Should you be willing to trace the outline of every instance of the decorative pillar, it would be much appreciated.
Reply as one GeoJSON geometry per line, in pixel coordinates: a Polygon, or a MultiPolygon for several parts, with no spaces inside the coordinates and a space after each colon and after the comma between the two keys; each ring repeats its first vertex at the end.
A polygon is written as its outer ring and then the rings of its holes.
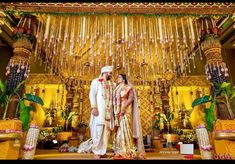
{"type": "Polygon", "coordinates": [[[74,94],[75,88],[75,80],[71,78],[67,78],[65,81],[66,89],[67,92],[66,97],[66,106],[72,107],[70,108],[73,109],[73,100],[74,96],[75,92],[74,94]]]}
{"type": "Polygon", "coordinates": [[[158,81],[159,89],[162,101],[162,110],[165,115],[166,115],[170,113],[169,96],[170,87],[175,79],[175,74],[170,72],[168,72],[164,74],[163,77],[158,79],[158,81]]]}
{"type": "MultiPolygon", "coordinates": [[[[203,51],[206,58],[206,64],[205,69],[208,80],[212,83],[211,91],[212,89],[212,94],[214,97],[217,89],[218,89],[217,85],[218,83],[222,83],[227,81],[228,73],[228,69],[223,61],[221,53],[221,44],[218,38],[219,30],[216,26],[215,22],[214,22],[213,18],[209,17],[204,17],[199,19],[199,21],[201,25],[201,41],[202,51],[203,51]]],[[[220,119],[234,119],[235,117],[231,109],[227,108],[227,106],[223,103],[217,103],[218,111],[218,115],[220,119]]]]}
{"type": "Polygon", "coordinates": [[[162,112],[166,115],[170,113],[169,97],[168,94],[170,90],[171,81],[164,78],[160,78],[158,82],[160,92],[162,103],[162,112]]]}
{"type": "MultiPolygon", "coordinates": [[[[65,79],[66,91],[67,91],[66,98],[65,111],[67,114],[65,115],[69,115],[69,113],[73,111],[73,103],[75,87],[75,80],[73,78],[69,77],[65,79]]],[[[71,122],[67,120],[65,120],[64,126],[64,130],[68,131],[66,130],[69,130],[70,131],[72,127],[71,126],[71,122]]]]}
{"type": "MultiPolygon", "coordinates": [[[[166,115],[167,119],[171,113],[170,112],[169,95],[168,96],[170,89],[170,87],[172,83],[174,78],[174,74],[169,72],[167,73],[165,73],[162,78],[159,78],[158,81],[159,89],[162,102],[162,112],[166,115]]],[[[171,132],[171,126],[170,124],[168,125],[164,125],[164,130],[170,132],[171,132]]]]}
{"type": "MultiPolygon", "coordinates": [[[[13,32],[13,37],[15,41],[13,44],[13,55],[8,64],[6,68],[7,84],[7,89],[11,91],[15,89],[19,84],[27,78],[30,71],[29,61],[32,54],[33,45],[32,47],[33,37],[31,27],[32,21],[32,17],[30,16],[22,16],[18,24],[15,28],[13,32]]],[[[18,108],[18,97],[14,94],[11,98],[5,113],[4,114],[3,119],[8,118],[12,119],[14,118],[18,118],[18,113],[16,113],[16,109],[18,108]]],[[[22,95],[24,86],[23,85],[19,88],[18,93],[20,95],[22,95]]]]}

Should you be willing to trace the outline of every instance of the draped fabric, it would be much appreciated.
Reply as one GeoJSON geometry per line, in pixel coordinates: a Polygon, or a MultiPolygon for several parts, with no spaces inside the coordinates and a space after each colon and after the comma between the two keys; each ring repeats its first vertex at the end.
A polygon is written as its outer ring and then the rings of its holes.
{"type": "MultiPolygon", "coordinates": [[[[140,153],[141,157],[145,155],[145,151],[143,141],[142,131],[140,119],[140,111],[139,111],[137,95],[134,88],[132,84],[128,83],[128,85],[118,85],[114,91],[113,105],[114,103],[114,115],[116,111],[116,113],[120,113],[120,110],[123,105],[129,100],[130,100],[130,96],[132,95],[132,101],[128,106],[126,110],[126,112],[124,116],[118,116],[118,121],[116,119],[116,125],[115,123],[116,127],[118,122],[118,127],[115,137],[113,145],[115,153],[127,158],[135,156],[140,153]],[[136,142],[133,141],[135,140],[136,142]]],[[[114,118],[116,118],[115,115],[114,118]]]]}
{"type": "Polygon", "coordinates": [[[111,99],[112,95],[112,88],[110,88],[114,86],[109,82],[106,85],[104,82],[101,78],[97,78],[92,81],[89,96],[90,101],[91,105],[92,108],[96,107],[98,110],[98,116],[93,116],[95,115],[91,114],[89,127],[90,126],[91,139],[88,140],[81,144],[78,149],[78,152],[88,152],[92,151],[94,154],[98,155],[102,155],[106,154],[108,142],[110,136],[110,132],[112,125],[112,114],[110,115],[108,114],[108,120],[107,117],[107,110],[109,110],[108,113],[113,113],[112,112],[112,102],[107,106],[108,101],[107,100],[111,99]]]}

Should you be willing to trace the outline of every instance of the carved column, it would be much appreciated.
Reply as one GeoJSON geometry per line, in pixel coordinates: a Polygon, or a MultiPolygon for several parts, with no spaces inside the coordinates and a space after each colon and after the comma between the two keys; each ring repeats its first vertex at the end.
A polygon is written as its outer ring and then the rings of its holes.
{"type": "Polygon", "coordinates": [[[75,92],[74,94],[75,88],[75,80],[71,78],[67,78],[65,81],[66,89],[67,92],[66,97],[66,106],[69,106],[72,110],[73,108],[73,100],[74,96],[75,92]]]}
{"type": "MultiPolygon", "coordinates": [[[[67,114],[65,115],[69,115],[69,113],[73,111],[73,101],[74,97],[75,85],[75,80],[69,77],[70,78],[66,78],[65,80],[66,90],[67,91],[66,98],[65,111],[67,114]]],[[[71,122],[67,120],[66,121],[64,124],[64,130],[66,131],[70,131],[72,127],[71,122]]]]}
{"type": "MultiPolygon", "coordinates": [[[[228,73],[228,69],[223,61],[221,53],[221,44],[219,40],[218,39],[219,30],[216,26],[214,21],[213,18],[209,17],[205,17],[198,19],[201,24],[201,35],[202,33],[201,39],[201,43],[202,49],[206,58],[206,64],[205,69],[208,80],[210,81],[212,85],[211,89],[212,91],[212,95],[215,96],[215,93],[218,88],[217,85],[218,83],[222,83],[227,81],[228,73]]],[[[233,119],[235,118],[233,112],[223,103],[217,103],[218,110],[218,114],[220,119],[233,119]]]]}
{"type": "Polygon", "coordinates": [[[170,113],[169,97],[168,94],[170,90],[171,81],[164,78],[160,78],[158,82],[160,92],[162,103],[162,112],[166,115],[170,113]]]}
{"type": "MultiPolygon", "coordinates": [[[[6,68],[7,84],[7,89],[11,91],[15,89],[19,84],[27,78],[30,71],[29,61],[32,54],[33,45],[32,47],[33,38],[31,26],[32,22],[32,17],[30,16],[23,16],[18,24],[15,28],[13,32],[13,37],[15,41],[13,44],[13,55],[8,64],[6,68]]],[[[14,118],[18,118],[18,113],[16,113],[16,109],[18,108],[18,97],[15,95],[11,97],[7,110],[3,117],[3,119],[8,118],[12,119],[14,118]]],[[[24,85],[22,85],[17,91],[19,95],[22,95],[24,85]]]]}

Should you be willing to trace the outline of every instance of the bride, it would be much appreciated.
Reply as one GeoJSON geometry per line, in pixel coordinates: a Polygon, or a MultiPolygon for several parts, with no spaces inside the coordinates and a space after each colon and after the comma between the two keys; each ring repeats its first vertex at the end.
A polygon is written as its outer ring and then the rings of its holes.
{"type": "Polygon", "coordinates": [[[113,95],[114,115],[114,121],[116,132],[114,137],[113,148],[114,148],[115,158],[135,158],[144,159],[145,157],[145,152],[143,142],[142,130],[140,120],[140,112],[138,106],[138,102],[136,93],[134,87],[129,83],[125,74],[119,74],[118,76],[116,89],[115,87],[113,95]]]}

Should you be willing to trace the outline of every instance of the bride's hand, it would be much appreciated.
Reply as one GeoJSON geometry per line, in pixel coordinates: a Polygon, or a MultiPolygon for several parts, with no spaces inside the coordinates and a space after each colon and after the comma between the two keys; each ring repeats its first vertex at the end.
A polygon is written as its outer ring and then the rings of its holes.
{"type": "Polygon", "coordinates": [[[125,115],[125,110],[121,110],[121,111],[120,115],[123,116],[125,115]]]}

